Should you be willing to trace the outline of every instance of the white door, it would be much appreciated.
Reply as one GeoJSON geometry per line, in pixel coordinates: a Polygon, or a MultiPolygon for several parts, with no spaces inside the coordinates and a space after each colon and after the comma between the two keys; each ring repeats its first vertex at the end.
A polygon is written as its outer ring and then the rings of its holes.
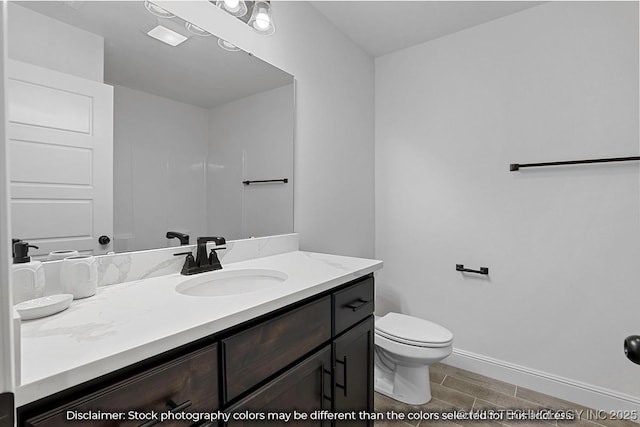
{"type": "Polygon", "coordinates": [[[112,249],[113,243],[100,244],[100,235],[112,239],[113,223],[113,87],[101,83],[16,61],[10,60],[7,67],[8,125],[7,130],[10,174],[12,237],[24,240],[40,247],[29,252],[33,255],[45,255],[54,250],[76,250],[85,254],[102,254],[112,249]]]}

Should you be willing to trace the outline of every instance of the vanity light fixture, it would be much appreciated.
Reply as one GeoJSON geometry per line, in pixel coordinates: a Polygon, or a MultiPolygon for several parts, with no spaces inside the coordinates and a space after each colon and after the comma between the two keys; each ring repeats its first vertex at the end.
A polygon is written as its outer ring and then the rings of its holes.
{"type": "Polygon", "coordinates": [[[257,32],[264,35],[269,35],[275,33],[271,3],[269,0],[248,1],[238,0],[217,0],[211,2],[221,9],[236,17],[247,24],[257,32]]]}
{"type": "Polygon", "coordinates": [[[212,36],[212,34],[205,30],[189,22],[186,22],[185,25],[186,29],[193,34],[199,36],[203,37],[207,37],[212,36]]]}
{"type": "MultiPolygon", "coordinates": [[[[269,35],[275,33],[271,3],[269,0],[248,1],[240,0],[216,0],[210,2],[214,4],[219,8],[234,16],[242,21],[259,33],[265,35],[269,35]]],[[[159,25],[147,32],[148,35],[174,47],[186,41],[188,37],[161,25],[159,25]]],[[[174,18],[175,15],[150,1],[146,0],[144,3],[145,8],[155,16],[168,19],[174,18]]],[[[195,35],[205,37],[212,36],[212,34],[200,27],[187,21],[184,26],[189,32],[195,35]]],[[[223,39],[218,39],[218,44],[222,49],[233,52],[242,50],[235,45],[223,39]]]]}
{"type": "Polygon", "coordinates": [[[158,17],[165,18],[171,18],[175,17],[175,15],[168,11],[163,8],[162,8],[147,0],[144,3],[145,8],[151,13],[156,16],[158,17]]]}
{"type": "Polygon", "coordinates": [[[182,43],[189,38],[185,36],[167,28],[161,25],[157,25],[149,31],[148,30],[147,35],[171,46],[175,47],[182,43]]]}
{"type": "Polygon", "coordinates": [[[247,24],[263,35],[269,35],[275,33],[275,27],[273,23],[272,11],[271,10],[271,5],[269,1],[256,1],[253,6],[252,14],[247,24]]]}
{"type": "Polygon", "coordinates": [[[241,49],[233,44],[227,41],[222,39],[218,39],[218,44],[222,49],[233,52],[240,51],[241,49]]]}
{"type": "Polygon", "coordinates": [[[241,17],[246,15],[248,10],[245,0],[217,0],[215,3],[217,7],[218,7],[224,10],[228,13],[236,17],[241,17]]]}

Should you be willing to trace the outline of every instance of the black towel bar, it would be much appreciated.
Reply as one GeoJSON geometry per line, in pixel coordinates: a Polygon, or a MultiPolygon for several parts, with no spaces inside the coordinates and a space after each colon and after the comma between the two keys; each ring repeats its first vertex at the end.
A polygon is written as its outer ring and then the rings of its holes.
{"type": "Polygon", "coordinates": [[[456,271],[465,272],[476,273],[480,274],[487,275],[489,274],[489,270],[488,267],[482,267],[478,270],[471,269],[465,268],[463,264],[456,264],[456,271]]]}
{"type": "Polygon", "coordinates": [[[274,183],[279,182],[284,183],[288,183],[288,178],[283,178],[283,179],[263,180],[251,180],[243,181],[244,186],[245,185],[249,185],[259,183],[274,183]]]}
{"type": "Polygon", "coordinates": [[[578,160],[568,161],[548,162],[536,163],[520,164],[518,163],[510,164],[510,171],[517,171],[522,168],[535,167],[548,166],[571,165],[579,164],[602,163],[615,162],[636,161],[640,160],[640,156],[633,156],[631,157],[622,157],[612,158],[596,159],[578,160]]]}

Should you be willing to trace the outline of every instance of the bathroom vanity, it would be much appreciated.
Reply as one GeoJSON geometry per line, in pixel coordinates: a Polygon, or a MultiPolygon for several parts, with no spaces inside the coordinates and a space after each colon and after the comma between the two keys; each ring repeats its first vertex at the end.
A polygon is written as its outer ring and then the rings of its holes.
{"type": "MultiPolygon", "coordinates": [[[[87,416],[100,417],[99,413],[121,414],[121,422],[110,419],[84,421],[84,426],[151,425],[145,417],[164,411],[218,414],[211,425],[215,425],[228,415],[230,424],[250,425],[264,422],[258,418],[273,413],[356,412],[373,410],[373,336],[374,280],[372,273],[383,265],[378,261],[302,252],[292,252],[231,264],[220,272],[204,273],[208,275],[268,267],[285,273],[288,277],[282,283],[261,291],[229,296],[205,297],[186,296],[176,292],[176,287],[185,280],[184,276],[172,275],[109,286],[100,290],[95,300],[77,301],[69,313],[25,323],[23,327],[23,376],[27,383],[17,391],[19,426],[59,426],[72,422],[72,417],[87,416]],[[106,317],[111,321],[112,334],[104,331],[87,340],[87,327],[106,317]],[[44,364],[49,362],[45,351],[38,356],[32,353],[39,345],[51,345],[49,368],[30,364],[30,356],[44,364]],[[63,331],[65,322],[74,322],[73,317],[85,320],[75,331],[63,331]],[[60,361],[58,357],[76,352],[77,360],[60,361]],[[147,295],[147,307],[135,309],[134,299],[144,305],[143,295],[147,295]],[[129,320],[117,325],[116,316],[132,315],[129,320]],[[149,325],[149,330],[139,329],[143,324],[149,325]],[[155,349],[163,350],[144,357],[155,349]]],[[[192,417],[190,422],[167,421],[160,425],[198,425],[192,417]]],[[[304,420],[305,425],[331,424],[328,420],[304,420]]],[[[355,420],[354,425],[367,425],[366,421],[355,420]]]]}

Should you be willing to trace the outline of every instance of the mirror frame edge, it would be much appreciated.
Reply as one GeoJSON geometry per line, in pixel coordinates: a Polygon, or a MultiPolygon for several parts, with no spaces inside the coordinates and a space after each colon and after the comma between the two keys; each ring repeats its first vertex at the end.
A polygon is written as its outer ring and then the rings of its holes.
{"type": "MultiPolygon", "coordinates": [[[[17,365],[14,352],[16,344],[14,334],[14,311],[11,302],[12,291],[11,280],[11,256],[9,236],[10,232],[9,179],[8,146],[6,136],[6,121],[7,101],[5,96],[6,82],[7,40],[7,2],[3,2],[0,6],[0,52],[2,59],[0,66],[0,77],[2,81],[0,89],[0,96],[2,100],[2,106],[0,110],[0,153],[2,154],[0,164],[0,284],[5,282],[6,286],[0,286],[0,301],[4,302],[0,307],[0,393],[13,393],[17,385],[15,371],[17,365]]],[[[12,425],[15,414],[15,406],[10,417],[8,425],[12,425]]],[[[6,409],[0,407],[0,412],[6,409]]]]}

